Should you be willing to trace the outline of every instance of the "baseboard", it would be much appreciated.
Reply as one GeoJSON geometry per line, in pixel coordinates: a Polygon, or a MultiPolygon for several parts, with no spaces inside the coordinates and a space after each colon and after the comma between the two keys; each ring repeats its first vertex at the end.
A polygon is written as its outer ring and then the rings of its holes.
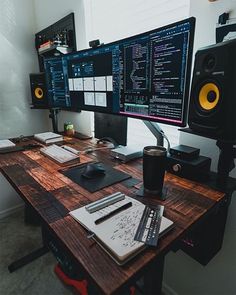
{"type": "Polygon", "coordinates": [[[164,282],[162,284],[162,289],[164,294],[167,295],[178,295],[178,293],[177,293],[170,287],[164,282]]]}
{"type": "Polygon", "coordinates": [[[18,211],[22,210],[24,208],[24,204],[20,204],[18,205],[17,205],[8,209],[4,210],[0,212],[0,219],[6,218],[7,217],[13,214],[18,211]]]}

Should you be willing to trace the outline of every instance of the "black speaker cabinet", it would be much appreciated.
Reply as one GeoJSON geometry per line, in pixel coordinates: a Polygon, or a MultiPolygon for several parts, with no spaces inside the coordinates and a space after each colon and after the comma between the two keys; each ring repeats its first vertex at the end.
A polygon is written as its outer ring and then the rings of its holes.
{"type": "Polygon", "coordinates": [[[30,74],[31,93],[32,99],[32,103],[34,107],[48,107],[48,101],[46,87],[45,73],[34,73],[30,74]]]}
{"type": "Polygon", "coordinates": [[[198,50],[195,56],[195,60],[191,92],[189,115],[189,127],[204,136],[226,141],[236,141],[236,40],[233,40],[224,42],[198,50]]]}

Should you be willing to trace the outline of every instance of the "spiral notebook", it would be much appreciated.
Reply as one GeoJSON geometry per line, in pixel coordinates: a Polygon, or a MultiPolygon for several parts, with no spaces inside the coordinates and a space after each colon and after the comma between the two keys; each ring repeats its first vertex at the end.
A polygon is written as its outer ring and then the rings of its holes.
{"type": "MultiPolygon", "coordinates": [[[[80,208],[70,212],[71,216],[87,229],[94,234],[94,238],[98,243],[112,258],[117,264],[122,265],[138,254],[138,253],[146,248],[145,243],[133,240],[145,207],[146,206],[139,201],[128,196],[125,196],[125,199],[117,202],[93,213],[90,213],[86,210],[86,206],[80,208]],[[128,202],[132,202],[132,207],[129,208],[115,215],[99,224],[95,224],[95,221],[105,215],[128,202]]],[[[172,227],[173,223],[172,221],[162,216],[162,218],[159,235],[160,237],[172,227]]]]}

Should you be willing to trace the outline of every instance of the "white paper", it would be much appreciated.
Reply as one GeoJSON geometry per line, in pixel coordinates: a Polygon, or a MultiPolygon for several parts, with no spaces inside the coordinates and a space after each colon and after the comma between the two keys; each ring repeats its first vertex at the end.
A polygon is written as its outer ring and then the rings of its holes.
{"type": "Polygon", "coordinates": [[[74,89],[73,79],[68,79],[69,89],[69,91],[73,91],[74,89]]]}
{"type": "Polygon", "coordinates": [[[84,91],[94,91],[94,78],[92,77],[88,77],[90,78],[83,78],[84,82],[84,91]]]}
{"type": "Polygon", "coordinates": [[[107,91],[113,91],[113,77],[111,76],[107,76],[106,79],[107,87],[107,91]]]}
{"type": "Polygon", "coordinates": [[[81,78],[75,78],[74,81],[74,91],[83,91],[84,90],[83,85],[83,79],[81,78]]]}
{"type": "Polygon", "coordinates": [[[96,77],[94,78],[95,84],[95,91],[106,91],[106,78],[105,76],[103,77],[96,77]]]}
{"type": "Polygon", "coordinates": [[[107,107],[106,94],[107,93],[95,93],[95,105],[98,106],[103,107],[107,107]]]}
{"type": "Polygon", "coordinates": [[[2,139],[4,140],[0,140],[0,149],[9,148],[9,147],[13,147],[16,145],[14,143],[7,139],[2,139]]]}
{"type": "Polygon", "coordinates": [[[84,104],[87,105],[95,105],[94,94],[93,92],[84,92],[84,104]]]}

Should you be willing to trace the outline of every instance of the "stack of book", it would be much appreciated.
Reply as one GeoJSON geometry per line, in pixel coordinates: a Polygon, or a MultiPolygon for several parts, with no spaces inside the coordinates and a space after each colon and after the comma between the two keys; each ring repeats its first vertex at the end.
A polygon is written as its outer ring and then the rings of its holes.
{"type": "Polygon", "coordinates": [[[36,134],[35,133],[34,138],[37,140],[45,144],[55,143],[58,142],[63,141],[63,137],[62,135],[51,132],[45,132],[43,133],[36,134]]]}
{"type": "Polygon", "coordinates": [[[38,51],[39,53],[47,49],[49,49],[53,46],[53,42],[52,41],[48,41],[40,45],[40,48],[39,46],[38,51]]]}
{"type": "Polygon", "coordinates": [[[12,141],[11,141],[7,139],[2,139],[4,140],[0,140],[0,150],[6,150],[11,149],[16,146],[15,145],[12,141]]]}

